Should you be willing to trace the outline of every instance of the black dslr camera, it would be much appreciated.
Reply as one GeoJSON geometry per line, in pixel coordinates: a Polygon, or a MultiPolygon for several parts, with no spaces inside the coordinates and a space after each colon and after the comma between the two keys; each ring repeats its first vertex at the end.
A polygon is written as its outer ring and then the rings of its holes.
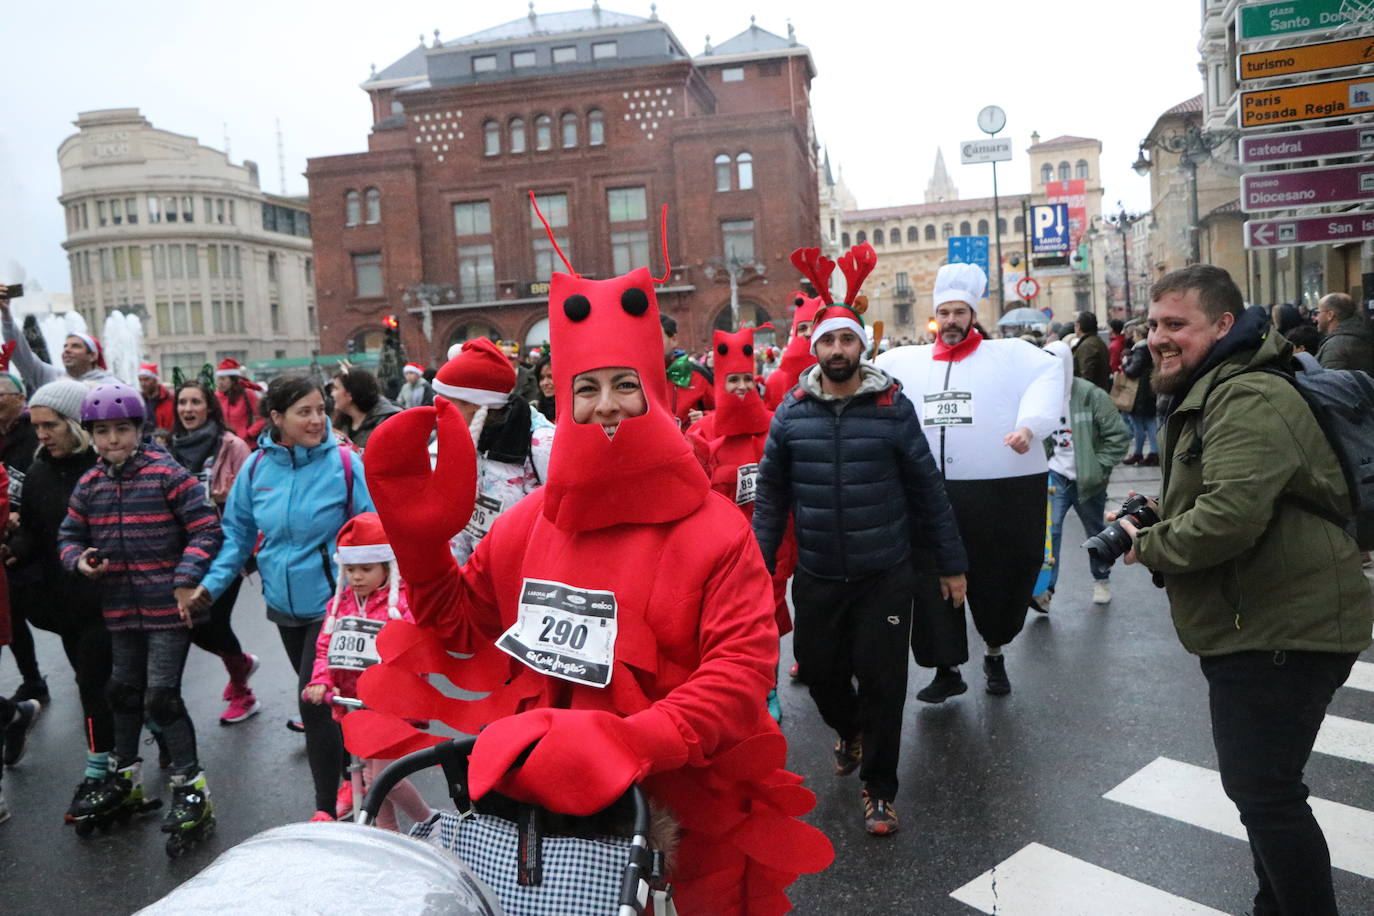
{"type": "Polygon", "coordinates": [[[1160,520],[1158,515],[1150,508],[1146,497],[1138,494],[1129,497],[1122,505],[1117,514],[1117,519],[1107,526],[1098,534],[1090,538],[1082,545],[1096,561],[1110,565],[1131,548],[1131,538],[1121,526],[1121,519],[1129,518],[1137,530],[1142,530],[1155,524],[1160,520]]]}

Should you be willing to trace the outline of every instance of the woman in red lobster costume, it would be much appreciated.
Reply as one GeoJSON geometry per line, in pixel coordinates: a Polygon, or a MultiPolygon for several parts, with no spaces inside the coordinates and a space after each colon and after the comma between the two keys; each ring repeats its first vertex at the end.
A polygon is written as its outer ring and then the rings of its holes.
{"type": "Polygon", "coordinates": [[[558,427],[547,483],[500,516],[464,567],[457,568],[446,544],[467,523],[475,497],[475,462],[470,434],[451,404],[408,409],[377,429],[368,454],[368,483],[410,591],[417,626],[393,621],[378,638],[382,661],[361,677],[359,695],[372,708],[347,717],[348,748],[363,755],[394,757],[439,741],[401,718],[439,719],[465,733],[481,732],[469,764],[473,797],[492,791],[572,815],[605,809],[638,780],[653,801],[676,816],[682,836],[669,875],[680,914],[775,916],[791,908],[784,889],[800,875],[827,867],[834,853],[824,834],[797,819],[815,799],[785,767],[786,741],[764,709],[778,648],[769,580],[748,522],[731,502],[716,495],[669,411],[654,281],[645,267],[603,282],[583,279],[568,268],[552,277],[549,312],[558,427]],[[446,698],[422,678],[438,672],[460,687],[490,693],[475,701],[446,698]],[[439,449],[432,473],[426,444],[437,420],[439,449]]]}
{"type": "Polygon", "coordinates": [[[775,410],[785,396],[797,383],[801,373],[816,362],[816,357],[810,346],[811,329],[817,312],[824,303],[820,297],[808,298],[800,290],[792,294],[792,316],[791,337],[780,359],[778,367],[768,378],[765,385],[764,404],[770,411],[775,410]]]}

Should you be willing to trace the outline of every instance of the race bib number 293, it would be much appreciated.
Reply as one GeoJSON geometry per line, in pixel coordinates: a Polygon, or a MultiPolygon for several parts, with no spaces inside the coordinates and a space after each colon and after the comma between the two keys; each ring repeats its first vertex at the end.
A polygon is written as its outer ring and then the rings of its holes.
{"type": "Polygon", "coordinates": [[[924,395],[924,404],[923,425],[928,427],[937,426],[972,426],[974,422],[973,402],[972,393],[965,391],[942,391],[924,395]]]}
{"type": "Polygon", "coordinates": [[[569,681],[597,687],[608,686],[612,675],[617,627],[617,604],[614,592],[584,589],[558,582],[527,578],[523,580],[517,620],[498,640],[497,646],[534,670],[569,681]]]}

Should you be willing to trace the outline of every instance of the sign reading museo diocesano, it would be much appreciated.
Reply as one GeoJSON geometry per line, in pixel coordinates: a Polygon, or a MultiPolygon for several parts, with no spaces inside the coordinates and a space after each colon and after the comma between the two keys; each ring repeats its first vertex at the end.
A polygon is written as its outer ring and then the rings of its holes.
{"type": "Polygon", "coordinates": [[[1365,112],[1374,112],[1374,81],[1367,77],[1322,81],[1270,89],[1242,90],[1238,112],[1239,125],[1242,129],[1344,117],[1365,112]]]}
{"type": "Polygon", "coordinates": [[[1351,166],[1275,171],[1243,175],[1241,183],[1241,209],[1246,212],[1309,207],[1362,202],[1374,200],[1374,164],[1365,163],[1351,166]]]}

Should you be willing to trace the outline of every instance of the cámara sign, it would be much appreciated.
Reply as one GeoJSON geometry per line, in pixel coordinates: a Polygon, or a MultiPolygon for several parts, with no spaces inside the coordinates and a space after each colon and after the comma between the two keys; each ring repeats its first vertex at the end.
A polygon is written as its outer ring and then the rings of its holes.
{"type": "Polygon", "coordinates": [[[1012,159],[1012,142],[1011,138],[1001,137],[982,140],[964,141],[960,145],[961,164],[971,164],[1008,161],[1012,159]]]}

